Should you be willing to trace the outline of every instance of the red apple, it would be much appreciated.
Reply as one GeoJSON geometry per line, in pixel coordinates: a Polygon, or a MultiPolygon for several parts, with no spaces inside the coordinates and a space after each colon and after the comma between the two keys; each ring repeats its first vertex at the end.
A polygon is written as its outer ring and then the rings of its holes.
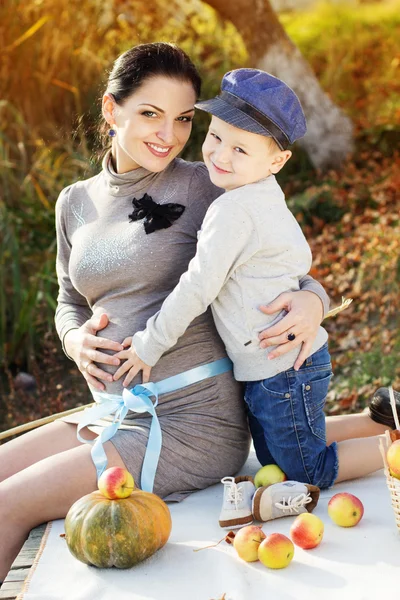
{"type": "Polygon", "coordinates": [[[358,524],[364,513],[364,508],[362,502],[355,496],[349,493],[338,493],[331,498],[328,503],[328,513],[332,520],[338,525],[344,527],[352,527],[358,524]]]}
{"type": "Polygon", "coordinates": [[[389,467],[390,473],[394,478],[400,479],[400,438],[392,443],[387,452],[387,460],[389,467]]]}
{"type": "Polygon", "coordinates": [[[284,535],[279,533],[272,533],[266,537],[259,546],[258,551],[258,559],[266,566],[273,569],[286,568],[293,558],[294,554],[294,546],[291,540],[284,535]]]}
{"type": "Polygon", "coordinates": [[[258,549],[260,544],[266,537],[260,526],[249,525],[251,526],[246,526],[240,529],[236,534],[233,541],[233,545],[239,556],[241,558],[247,562],[253,562],[258,560],[258,549]]]}
{"type": "Polygon", "coordinates": [[[304,513],[297,516],[290,529],[290,537],[295,544],[304,549],[311,549],[319,545],[322,540],[324,531],[324,524],[320,518],[310,513],[304,513]]]}
{"type": "Polygon", "coordinates": [[[103,495],[109,499],[117,499],[126,498],[131,495],[134,488],[134,480],[131,474],[125,469],[121,467],[112,467],[103,472],[98,481],[98,489],[103,495]]]}

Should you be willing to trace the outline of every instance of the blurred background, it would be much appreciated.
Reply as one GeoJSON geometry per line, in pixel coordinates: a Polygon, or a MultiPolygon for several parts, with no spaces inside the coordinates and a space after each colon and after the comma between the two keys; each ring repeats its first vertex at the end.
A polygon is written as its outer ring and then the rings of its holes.
{"type": "MultiPolygon", "coordinates": [[[[119,54],[139,42],[174,41],[190,54],[204,78],[203,97],[217,93],[222,75],[229,69],[247,66],[263,68],[285,80],[298,93],[310,124],[308,136],[295,148],[294,157],[279,177],[291,208],[303,228],[313,251],[312,275],[324,285],[335,307],[344,296],[355,299],[348,309],[323,323],[329,331],[335,376],[332,382],[326,412],[330,414],[359,411],[377,386],[392,384],[400,390],[400,340],[399,321],[400,263],[400,0],[329,2],[306,0],[214,0],[207,3],[191,0],[1,0],[0,11],[0,430],[89,402],[86,385],[72,362],[64,357],[53,323],[56,300],[54,205],[61,188],[98,172],[102,151],[98,135],[101,96],[109,67],[119,54]]],[[[208,119],[197,114],[193,134],[183,156],[188,159],[201,159],[200,150],[208,119]]]]}

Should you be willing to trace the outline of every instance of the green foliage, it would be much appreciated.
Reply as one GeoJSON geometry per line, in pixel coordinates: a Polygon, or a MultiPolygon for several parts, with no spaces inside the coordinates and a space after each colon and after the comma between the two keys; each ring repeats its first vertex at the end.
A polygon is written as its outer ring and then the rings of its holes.
{"type": "Polygon", "coordinates": [[[352,351],[348,352],[347,357],[347,364],[340,369],[335,377],[335,387],[338,395],[349,390],[357,390],[366,389],[370,392],[378,386],[386,386],[393,385],[394,376],[398,370],[398,358],[400,351],[400,339],[398,339],[389,354],[383,341],[368,352],[352,351]]]}
{"type": "Polygon", "coordinates": [[[317,218],[325,223],[338,222],[345,213],[345,209],[336,202],[332,195],[330,187],[326,184],[325,188],[320,188],[316,189],[311,187],[300,194],[292,196],[288,201],[288,205],[292,212],[297,215],[301,214],[303,223],[312,226],[317,218]]]}
{"type": "Polygon", "coordinates": [[[42,139],[36,137],[23,118],[7,101],[1,101],[0,106],[0,121],[8,122],[13,125],[0,134],[0,331],[0,364],[5,365],[16,363],[27,365],[34,359],[45,333],[54,329],[53,320],[57,290],[55,273],[54,196],[67,184],[85,174],[89,176],[87,160],[75,153],[73,145],[68,146],[57,143],[45,145],[42,139]]]}
{"type": "Polygon", "coordinates": [[[384,2],[322,2],[308,10],[281,15],[281,20],[287,32],[310,62],[322,86],[338,105],[342,106],[356,124],[359,130],[374,128],[400,131],[400,57],[399,50],[400,28],[400,0],[389,0],[384,2]]]}

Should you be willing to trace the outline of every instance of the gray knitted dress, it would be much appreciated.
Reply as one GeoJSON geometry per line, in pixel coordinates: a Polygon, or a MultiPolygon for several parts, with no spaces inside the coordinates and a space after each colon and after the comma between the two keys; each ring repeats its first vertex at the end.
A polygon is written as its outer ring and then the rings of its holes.
{"type": "MultiPolygon", "coordinates": [[[[123,174],[116,174],[107,153],[103,162],[103,169],[96,177],[76,183],[62,191],[56,205],[57,253],[57,271],[59,286],[56,326],[61,341],[70,329],[79,327],[95,313],[104,312],[109,316],[109,324],[99,335],[119,342],[145,327],[147,319],[157,311],[168,294],[173,290],[195,253],[198,233],[208,206],[222,191],[211,184],[205,166],[201,163],[189,163],[177,158],[161,173],[152,173],[142,168],[123,174]],[[143,221],[129,222],[133,198],[140,199],[147,192],[157,204],[178,203],[186,207],[182,215],[168,228],[146,234],[143,221]]],[[[162,448],[153,491],[164,499],[179,501],[189,493],[216,483],[224,476],[236,473],[246,460],[249,449],[249,437],[241,386],[229,372],[187,387],[179,391],[160,396],[157,411],[162,431],[162,448]]],[[[158,381],[226,356],[224,347],[216,331],[209,308],[192,323],[176,345],[164,355],[152,370],[151,381],[158,381]]],[[[130,412],[112,441],[138,486],[151,417],[130,412]]],[[[106,386],[106,391],[113,394],[121,394],[123,378],[106,386]]],[[[321,287],[313,279],[301,288],[308,288],[322,296],[321,287]]],[[[77,413],[66,421],[77,423],[83,413],[77,413]]],[[[117,368],[100,365],[105,371],[114,372],[117,368]]],[[[132,384],[141,382],[139,376],[132,384]]]]}

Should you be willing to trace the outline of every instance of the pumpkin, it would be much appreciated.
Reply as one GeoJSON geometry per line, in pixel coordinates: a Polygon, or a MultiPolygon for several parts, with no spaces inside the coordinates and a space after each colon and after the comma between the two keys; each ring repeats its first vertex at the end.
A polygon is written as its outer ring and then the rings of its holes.
{"type": "Polygon", "coordinates": [[[111,567],[124,568],[129,568],[149,557],[166,544],[169,537],[172,525],[170,513],[168,507],[159,497],[152,493],[136,490],[128,498],[113,500],[107,499],[98,491],[84,496],[74,503],[69,510],[65,520],[65,537],[70,552],[81,562],[103,568],[111,567]]]}

